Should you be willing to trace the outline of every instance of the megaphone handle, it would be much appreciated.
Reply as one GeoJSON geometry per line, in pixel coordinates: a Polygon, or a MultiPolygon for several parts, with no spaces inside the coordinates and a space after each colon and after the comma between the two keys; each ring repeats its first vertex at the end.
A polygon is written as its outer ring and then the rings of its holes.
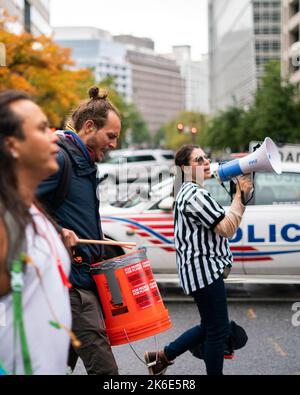
{"type": "Polygon", "coordinates": [[[237,179],[234,179],[230,180],[230,193],[231,201],[232,201],[237,189],[236,190],[237,179]]]}

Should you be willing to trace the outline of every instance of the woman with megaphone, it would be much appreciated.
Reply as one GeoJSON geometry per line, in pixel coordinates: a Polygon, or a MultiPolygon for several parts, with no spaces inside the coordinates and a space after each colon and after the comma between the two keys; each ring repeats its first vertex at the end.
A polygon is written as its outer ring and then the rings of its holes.
{"type": "Polygon", "coordinates": [[[176,153],[175,162],[177,169],[177,184],[178,190],[175,203],[175,235],[176,259],[181,286],[186,294],[192,296],[199,310],[201,324],[189,329],[163,349],[159,351],[149,351],[145,353],[145,358],[150,374],[159,375],[163,374],[168,366],[180,355],[188,350],[192,350],[199,343],[203,344],[203,355],[208,375],[223,375],[223,367],[225,343],[229,333],[229,324],[226,293],[224,283],[224,278],[229,271],[233,261],[228,239],[233,237],[241,221],[245,208],[241,200],[242,193],[246,197],[250,195],[253,186],[249,176],[241,176],[237,185],[237,191],[227,214],[217,202],[204,187],[204,182],[211,177],[210,162],[205,153],[199,146],[191,145],[185,145],[176,153]]]}

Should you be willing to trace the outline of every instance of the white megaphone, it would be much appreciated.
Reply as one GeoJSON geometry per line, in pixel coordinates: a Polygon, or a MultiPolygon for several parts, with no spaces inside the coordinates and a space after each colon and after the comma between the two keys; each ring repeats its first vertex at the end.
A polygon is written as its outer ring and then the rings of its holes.
{"type": "Polygon", "coordinates": [[[221,182],[228,181],[233,178],[238,176],[255,172],[273,172],[279,174],[282,172],[282,167],[280,155],[277,147],[271,138],[267,137],[261,147],[252,153],[240,159],[233,160],[226,163],[220,165],[214,175],[221,182]]]}

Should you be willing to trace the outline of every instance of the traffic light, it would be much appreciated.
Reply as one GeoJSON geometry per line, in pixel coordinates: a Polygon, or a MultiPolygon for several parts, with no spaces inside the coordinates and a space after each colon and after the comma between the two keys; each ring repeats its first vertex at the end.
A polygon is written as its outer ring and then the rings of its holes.
{"type": "Polygon", "coordinates": [[[192,127],[191,130],[192,135],[193,134],[197,134],[197,130],[198,131],[196,127],[192,127]]]}
{"type": "Polygon", "coordinates": [[[178,123],[177,125],[177,129],[179,133],[182,133],[184,130],[184,124],[182,123],[178,123]]]}

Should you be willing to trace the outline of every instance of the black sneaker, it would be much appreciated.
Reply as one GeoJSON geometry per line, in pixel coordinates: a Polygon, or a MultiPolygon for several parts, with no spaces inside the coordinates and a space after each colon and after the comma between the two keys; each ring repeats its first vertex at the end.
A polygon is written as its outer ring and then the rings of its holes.
{"type": "Polygon", "coordinates": [[[164,375],[167,369],[167,367],[173,364],[173,362],[169,362],[166,357],[163,351],[156,351],[152,352],[148,351],[150,352],[145,352],[144,356],[148,369],[150,375],[164,375]]]}

